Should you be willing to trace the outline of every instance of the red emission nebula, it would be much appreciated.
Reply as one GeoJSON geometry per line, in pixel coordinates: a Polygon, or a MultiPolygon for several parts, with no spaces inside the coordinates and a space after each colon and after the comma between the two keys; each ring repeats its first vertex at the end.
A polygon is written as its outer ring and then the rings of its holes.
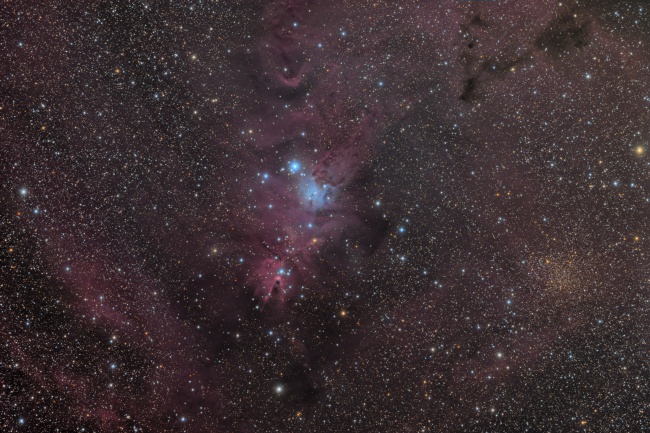
{"type": "Polygon", "coordinates": [[[650,5],[646,1],[456,0],[365,1],[243,0],[13,1],[0,4],[0,431],[11,433],[331,433],[650,432],[650,158],[650,5]]]}

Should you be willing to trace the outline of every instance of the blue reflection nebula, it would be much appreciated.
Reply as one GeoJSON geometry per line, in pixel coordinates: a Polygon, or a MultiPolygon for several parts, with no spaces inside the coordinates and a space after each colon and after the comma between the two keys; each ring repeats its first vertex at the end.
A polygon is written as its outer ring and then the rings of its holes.
{"type": "Polygon", "coordinates": [[[336,189],[326,184],[320,184],[310,177],[302,178],[299,186],[300,194],[303,204],[307,207],[314,210],[318,210],[323,208],[330,204],[335,197],[336,189]]]}

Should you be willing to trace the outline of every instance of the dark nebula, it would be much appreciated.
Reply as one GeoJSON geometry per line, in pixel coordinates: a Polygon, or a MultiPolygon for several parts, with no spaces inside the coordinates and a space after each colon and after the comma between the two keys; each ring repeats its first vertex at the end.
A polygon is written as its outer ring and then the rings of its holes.
{"type": "Polygon", "coordinates": [[[532,0],[454,1],[58,1],[14,1],[0,5],[0,159],[2,163],[0,205],[0,432],[216,432],[650,432],[650,257],[650,159],[650,4],[644,1],[594,2],[532,0]]]}

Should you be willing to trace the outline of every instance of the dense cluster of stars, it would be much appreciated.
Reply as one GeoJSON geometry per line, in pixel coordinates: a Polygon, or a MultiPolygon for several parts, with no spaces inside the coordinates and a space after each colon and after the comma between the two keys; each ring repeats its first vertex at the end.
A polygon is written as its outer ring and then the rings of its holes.
{"type": "Polygon", "coordinates": [[[2,174],[0,230],[0,431],[5,432],[561,432],[628,432],[650,430],[650,365],[647,329],[650,324],[649,194],[650,18],[646,2],[494,0],[308,2],[304,0],[7,2],[0,6],[2,174]]]}

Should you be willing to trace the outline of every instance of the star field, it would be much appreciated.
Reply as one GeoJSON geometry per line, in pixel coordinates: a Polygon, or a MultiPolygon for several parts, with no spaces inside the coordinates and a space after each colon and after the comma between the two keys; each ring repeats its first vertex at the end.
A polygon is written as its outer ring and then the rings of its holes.
{"type": "Polygon", "coordinates": [[[312,2],[303,0],[71,1],[10,1],[0,5],[0,163],[0,431],[5,432],[235,432],[638,432],[650,430],[649,284],[650,192],[650,6],[645,2],[490,0],[312,2]]]}

